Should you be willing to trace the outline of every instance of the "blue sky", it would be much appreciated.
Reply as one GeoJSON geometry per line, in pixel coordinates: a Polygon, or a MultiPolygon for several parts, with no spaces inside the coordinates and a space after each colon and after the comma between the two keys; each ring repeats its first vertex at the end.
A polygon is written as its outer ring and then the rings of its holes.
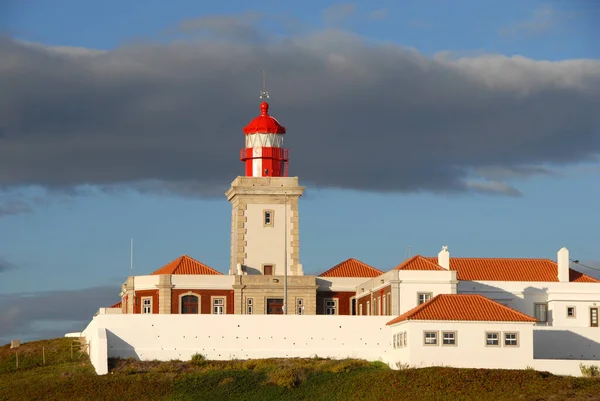
{"type": "MultiPolygon", "coordinates": [[[[78,47],[113,52],[137,46],[167,45],[188,38],[181,28],[183,21],[228,16],[243,27],[256,25],[273,40],[282,40],[334,29],[355,35],[370,44],[414,49],[425,57],[437,57],[442,53],[471,57],[484,54],[517,55],[534,60],[600,59],[600,47],[593,45],[600,31],[593,26],[600,16],[600,6],[590,1],[376,1],[349,3],[322,2],[230,1],[218,2],[138,0],[126,1],[24,0],[3,5],[0,29],[9,38],[51,46],[78,47]]],[[[409,244],[411,254],[435,255],[444,244],[454,256],[554,258],[559,247],[570,247],[572,258],[593,263],[600,260],[597,243],[600,214],[598,210],[600,166],[597,162],[600,134],[596,119],[586,124],[587,153],[561,158],[561,147],[552,150],[555,160],[532,157],[532,164],[545,167],[541,174],[509,173],[492,176],[492,191],[438,191],[429,187],[395,191],[393,179],[382,177],[376,188],[347,185],[359,168],[344,164],[348,172],[342,182],[329,185],[312,178],[303,182],[309,187],[301,200],[301,259],[306,273],[319,273],[352,256],[383,270],[396,266],[406,257],[409,244]]],[[[21,293],[74,291],[95,287],[114,287],[114,302],[118,300],[119,285],[129,273],[129,240],[134,237],[134,266],[137,274],[149,273],[184,253],[226,273],[229,259],[230,206],[220,189],[207,195],[190,196],[181,191],[146,191],[82,177],[54,187],[68,171],[49,167],[44,179],[12,178],[0,182],[0,212],[0,258],[6,268],[0,268],[0,293],[13,303],[21,293]]],[[[302,163],[293,164],[304,135],[291,112],[273,96],[272,113],[288,128],[287,141],[292,155],[291,174],[303,178],[302,163]]],[[[232,112],[227,132],[222,132],[234,146],[243,147],[242,127],[257,113],[258,96],[232,112]]],[[[218,178],[225,187],[244,169],[237,152],[217,146],[218,157],[231,166],[230,173],[218,178]]],[[[0,341],[21,330],[38,317],[25,311],[20,326],[8,318],[4,321],[14,325],[14,331],[0,332],[0,341]]],[[[352,145],[341,142],[326,152],[333,162],[352,145]]],[[[70,126],[59,118],[55,119],[57,132],[70,126]]],[[[57,146],[69,147],[74,137],[57,141],[57,146]]],[[[9,165],[3,167],[6,177],[14,172],[9,165]]],[[[284,81],[270,91],[283,91],[284,81]]],[[[591,90],[590,99],[598,100],[598,93],[591,90]]],[[[198,178],[196,185],[213,185],[198,178]]],[[[68,174],[79,169],[74,161],[68,174]]],[[[579,140],[574,126],[573,142],[579,140]]],[[[195,157],[185,153],[173,157],[195,157]]],[[[104,156],[109,164],[113,153],[104,156]]],[[[507,151],[519,154],[518,147],[507,151]]],[[[165,136],[173,129],[165,126],[165,136]]],[[[331,119],[342,117],[332,112],[331,119]]],[[[403,168],[410,177],[410,167],[403,168]]]]}

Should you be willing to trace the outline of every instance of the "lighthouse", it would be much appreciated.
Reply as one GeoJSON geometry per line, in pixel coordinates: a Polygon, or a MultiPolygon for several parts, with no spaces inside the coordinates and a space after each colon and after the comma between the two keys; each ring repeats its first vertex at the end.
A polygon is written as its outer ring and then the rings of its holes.
{"type": "Polygon", "coordinates": [[[269,115],[269,104],[263,101],[260,105],[261,114],[255,118],[244,128],[245,140],[245,147],[241,149],[240,156],[241,161],[245,163],[245,171],[247,177],[287,177],[288,173],[287,169],[289,150],[283,147],[284,137],[286,130],[275,118],[269,115]]]}
{"type": "Polygon", "coordinates": [[[235,313],[245,313],[250,309],[255,313],[276,314],[286,310],[291,314],[300,310],[315,314],[315,280],[313,276],[305,276],[300,262],[299,199],[305,188],[299,185],[298,177],[289,177],[289,151],[284,145],[285,127],[269,113],[269,104],[263,100],[259,105],[259,115],[249,121],[243,129],[243,147],[240,151],[240,159],[244,166],[244,174],[237,177],[225,194],[232,206],[231,222],[230,275],[234,276],[235,313]]]}

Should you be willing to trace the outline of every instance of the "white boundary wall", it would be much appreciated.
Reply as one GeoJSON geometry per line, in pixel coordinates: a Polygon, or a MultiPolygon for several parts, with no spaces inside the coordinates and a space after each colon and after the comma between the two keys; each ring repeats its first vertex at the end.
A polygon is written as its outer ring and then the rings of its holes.
{"type": "MultiPolygon", "coordinates": [[[[524,368],[528,366],[555,374],[581,376],[579,364],[600,366],[600,340],[595,329],[575,328],[534,327],[533,332],[534,358],[528,355],[516,365],[504,363],[494,357],[484,363],[468,360],[467,356],[443,355],[442,347],[434,349],[435,358],[425,358],[423,349],[393,349],[393,329],[385,325],[390,316],[359,316],[293,315],[284,316],[262,315],[132,315],[102,314],[96,316],[82,333],[89,345],[90,359],[98,374],[108,374],[107,359],[111,357],[132,358],[143,360],[189,360],[193,354],[199,353],[212,360],[309,357],[356,358],[387,363],[394,369],[397,362],[406,362],[416,367],[435,365],[459,367],[524,368]]],[[[521,351],[531,352],[531,336],[521,337],[521,351]]],[[[465,331],[461,328],[458,343],[465,345],[472,330],[465,331]]],[[[422,329],[419,325],[417,338],[411,336],[420,343],[422,329]]],[[[460,351],[460,347],[451,351],[460,351]]],[[[401,331],[396,327],[394,332],[401,331]]]]}
{"type": "Polygon", "coordinates": [[[388,355],[392,349],[390,328],[384,324],[390,320],[389,316],[364,316],[288,315],[122,315],[96,315],[82,334],[90,345],[90,358],[98,374],[107,374],[106,358],[118,357],[125,358],[131,357],[143,360],[188,360],[197,352],[212,360],[302,357],[357,358],[388,363],[388,355]],[[100,350],[104,331],[106,335],[106,355],[100,350]]]}
{"type": "Polygon", "coordinates": [[[545,327],[539,326],[534,328],[534,334],[533,338],[534,348],[534,358],[539,359],[583,360],[585,365],[591,363],[600,366],[600,329],[588,327],[545,327]]]}

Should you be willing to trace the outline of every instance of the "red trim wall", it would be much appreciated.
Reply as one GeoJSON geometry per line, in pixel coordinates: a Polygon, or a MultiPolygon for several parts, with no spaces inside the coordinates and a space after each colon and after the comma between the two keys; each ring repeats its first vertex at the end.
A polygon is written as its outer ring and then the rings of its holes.
{"type": "Polygon", "coordinates": [[[386,286],[370,294],[357,299],[356,304],[356,313],[359,314],[360,309],[359,305],[363,305],[363,315],[368,315],[367,308],[367,301],[370,301],[370,307],[371,311],[370,314],[374,315],[375,308],[374,303],[379,302],[377,310],[381,312],[378,314],[381,314],[383,310],[382,305],[382,298],[384,294],[386,297],[386,315],[391,315],[391,310],[390,310],[392,302],[389,301],[391,293],[391,286],[386,286]]]}
{"type": "MultiPolygon", "coordinates": [[[[316,297],[317,309],[317,314],[320,315],[324,314],[324,299],[329,298],[338,298],[338,315],[351,315],[350,303],[350,299],[357,293],[353,292],[343,292],[321,291],[317,291],[316,297]]],[[[358,314],[358,308],[357,311],[358,314]]]]}
{"type": "Polygon", "coordinates": [[[135,295],[134,314],[140,314],[142,306],[142,297],[152,297],[152,314],[159,314],[159,294],[158,290],[136,290],[135,295]]]}
{"type": "Polygon", "coordinates": [[[234,301],[233,290],[199,290],[177,289],[173,289],[171,296],[171,314],[180,314],[179,301],[179,296],[186,293],[190,292],[200,297],[199,314],[211,314],[212,310],[211,297],[214,296],[226,297],[226,314],[234,314],[234,301]]]}

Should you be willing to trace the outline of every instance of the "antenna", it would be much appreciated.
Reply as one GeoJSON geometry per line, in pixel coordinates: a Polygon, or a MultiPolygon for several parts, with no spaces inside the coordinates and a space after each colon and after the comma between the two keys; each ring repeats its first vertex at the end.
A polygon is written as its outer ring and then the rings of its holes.
{"type": "Polygon", "coordinates": [[[269,94],[266,88],[266,75],[265,70],[262,71],[263,79],[263,85],[262,90],[260,94],[260,99],[265,100],[270,98],[269,94]]]}
{"type": "Polygon", "coordinates": [[[411,248],[410,243],[407,248],[407,259],[411,258],[410,257],[410,250],[411,248]]]}
{"type": "Polygon", "coordinates": [[[130,243],[130,276],[134,275],[133,274],[133,238],[131,238],[130,243]]]}

